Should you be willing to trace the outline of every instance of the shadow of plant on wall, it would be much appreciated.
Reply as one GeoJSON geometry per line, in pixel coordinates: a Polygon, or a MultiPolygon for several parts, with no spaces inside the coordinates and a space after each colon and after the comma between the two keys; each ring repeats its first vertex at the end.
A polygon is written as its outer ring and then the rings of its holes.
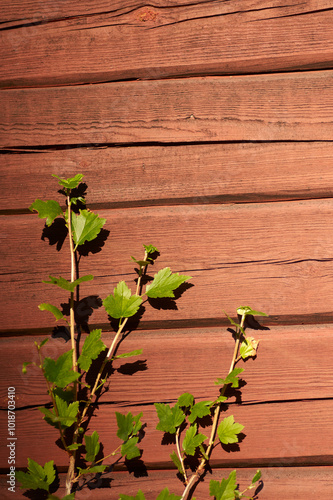
{"type": "MultiPolygon", "coordinates": [[[[132,258],[136,265],[136,289],[134,295],[124,280],[119,282],[112,293],[103,300],[94,295],[80,299],[79,290],[83,283],[93,280],[93,275],[79,276],[80,258],[101,251],[109,232],[102,228],[107,221],[85,208],[86,185],[81,182],[83,175],[78,173],[74,178],[63,179],[56,176],[61,187],[59,193],[67,198],[65,210],[56,200],[43,201],[38,199],[28,208],[38,213],[39,218],[47,220],[41,239],[46,239],[60,251],[68,238],[70,259],[69,280],[62,277],[51,276],[43,283],[63,289],[69,296],[69,300],[61,305],[61,309],[51,303],[43,303],[38,306],[40,310],[52,313],[56,321],[62,322],[62,326],[56,326],[52,336],[63,338],[70,343],[71,348],[56,359],[43,355],[43,348],[50,338],[46,338],[39,344],[35,342],[38,362],[24,362],[23,373],[27,372],[27,366],[31,365],[40,370],[45,379],[50,404],[40,409],[46,422],[59,431],[58,445],[67,453],[69,463],[66,481],[66,500],[74,499],[76,491],[92,481],[99,485],[101,475],[121,460],[128,463],[133,459],[137,467],[144,465],[140,462],[141,452],[138,445],[144,434],[144,425],[141,420],[142,413],[137,415],[116,413],[118,429],[117,436],[122,443],[114,450],[104,451],[97,432],[86,433],[99,399],[107,389],[106,382],[113,371],[112,364],[115,359],[125,359],[143,354],[141,349],[117,355],[119,345],[144,313],[144,303],[165,300],[173,305],[184,289],[176,296],[174,292],[191,277],[172,272],[168,267],[160,270],[152,277],[147,276],[147,268],[152,265],[159,252],[153,245],[144,245],[144,255],[142,259],[132,258]],[[94,309],[102,306],[116,330],[110,347],[103,344],[101,328],[89,331],[88,321],[94,309]],[[82,332],[88,333],[81,347],[82,332]]],[[[59,484],[53,459],[42,466],[28,457],[28,472],[17,471],[16,476],[22,488],[29,490],[24,494],[32,498],[58,498],[54,494],[59,484]]],[[[144,362],[126,363],[121,368],[128,373],[147,368],[144,362]]]]}

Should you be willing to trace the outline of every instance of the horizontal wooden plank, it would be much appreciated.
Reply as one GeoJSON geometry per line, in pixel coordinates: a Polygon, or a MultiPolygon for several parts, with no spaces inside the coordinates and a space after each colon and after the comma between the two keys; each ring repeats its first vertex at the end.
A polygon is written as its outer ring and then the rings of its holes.
{"type": "MultiPolygon", "coordinates": [[[[215,447],[211,459],[212,467],[259,467],[264,466],[333,465],[333,457],[332,452],[333,438],[330,430],[333,424],[333,400],[313,400],[311,401],[281,402],[255,405],[231,405],[221,418],[233,415],[236,422],[243,424],[242,438],[238,446],[224,451],[221,445],[215,447]],[[317,432],[307,432],[306,429],[317,429],[320,427],[323,438],[319,440],[317,432]]],[[[158,420],[154,405],[143,406],[100,404],[99,409],[89,425],[89,431],[96,430],[99,434],[103,452],[105,456],[114,451],[121,443],[116,434],[118,428],[116,422],[115,411],[125,414],[130,411],[133,415],[143,412],[141,420],[145,424],[144,435],[138,446],[143,450],[141,457],[147,468],[173,468],[170,456],[176,445],[163,442],[163,432],[156,430],[158,420]]],[[[67,467],[67,455],[57,446],[58,432],[43,422],[41,413],[35,408],[28,408],[16,412],[16,430],[17,444],[16,467],[26,467],[28,456],[41,464],[53,458],[58,467],[67,467]]],[[[0,461],[0,468],[7,468],[8,456],[6,448],[7,441],[3,439],[0,461]]],[[[1,411],[0,425],[2,436],[7,436],[7,415],[1,411]]],[[[201,430],[205,435],[209,434],[209,428],[205,427],[201,430]]],[[[106,463],[111,464],[115,461],[109,458],[106,463]]],[[[118,468],[125,467],[119,462],[118,468]]]]}
{"type": "MultiPolygon", "coordinates": [[[[116,402],[123,405],[136,405],[151,404],[160,400],[175,402],[183,392],[190,392],[199,400],[215,400],[219,393],[218,388],[214,383],[218,377],[225,377],[229,368],[234,348],[234,342],[227,326],[218,328],[200,328],[159,331],[133,331],[120,345],[118,354],[142,348],[143,354],[129,359],[119,359],[114,362],[109,389],[100,399],[100,403],[116,402]],[[211,363],[211,359],[216,359],[215,364],[211,363]]],[[[242,378],[246,383],[237,396],[237,400],[241,397],[242,403],[250,405],[269,402],[320,399],[330,399],[333,379],[333,368],[330,361],[330,353],[327,348],[332,334],[330,325],[313,326],[276,326],[268,330],[256,331],[248,329],[247,334],[261,340],[257,359],[238,363],[245,370],[242,378]]],[[[0,358],[2,369],[0,375],[0,408],[7,409],[8,384],[16,388],[16,404],[18,408],[37,406],[49,402],[45,382],[38,368],[30,367],[25,375],[22,374],[22,363],[29,361],[38,363],[38,357],[34,342],[40,343],[46,336],[2,338],[0,343],[1,347],[0,358]]],[[[55,359],[71,347],[61,338],[50,340],[43,349],[44,356],[55,359]]],[[[112,333],[103,333],[103,341],[109,348],[113,338],[112,333]]],[[[230,402],[236,402],[233,395],[230,402]]]]}
{"type": "MultiPolygon", "coordinates": [[[[192,287],[184,291],[178,301],[153,302],[153,308],[147,303],[141,327],[155,324],[162,328],[166,326],[165,322],[190,321],[189,325],[195,326],[194,321],[221,318],[223,309],[232,315],[239,305],[248,304],[256,309],[264,311],[275,319],[297,315],[324,315],[333,309],[333,294],[331,267],[333,244],[329,228],[331,223],[332,199],[274,203],[231,205],[203,205],[106,210],[98,212],[108,220],[104,228],[111,234],[100,242],[101,246],[90,247],[89,257],[82,256],[80,263],[80,275],[93,274],[95,279],[82,285],[80,291],[80,309],[90,307],[90,313],[81,318],[89,321],[90,325],[107,324],[107,315],[97,303],[96,297],[104,298],[111,293],[118,282],[123,279],[133,288],[135,274],[130,256],[142,258],[142,243],[156,245],[162,253],[148,273],[152,275],[168,265],[173,271],[192,276],[192,287]]],[[[56,234],[45,232],[42,240],[43,222],[34,214],[2,217],[1,251],[2,283],[5,290],[1,303],[2,332],[50,328],[50,315],[37,310],[38,303],[49,302],[58,305],[67,301],[67,295],[59,288],[41,283],[49,276],[69,276],[69,258],[65,245],[61,253],[56,250],[56,234]]]]}
{"type": "Polygon", "coordinates": [[[258,75],[238,77],[220,77],[113,83],[80,86],[33,89],[5,90],[0,94],[0,104],[2,111],[0,122],[0,147],[110,143],[177,142],[210,141],[281,141],[331,140],[333,131],[331,111],[333,103],[333,71],[290,74],[258,75]]]}
{"type": "MultiPolygon", "coordinates": [[[[276,498],[288,498],[288,500],[318,500],[331,500],[333,492],[332,481],[332,467],[284,467],[270,468],[262,467],[262,488],[257,498],[267,500],[276,500],[276,498]]],[[[148,470],[145,477],[137,477],[135,473],[121,472],[114,472],[105,476],[98,487],[91,490],[86,488],[76,493],[76,498],[80,500],[91,499],[104,500],[110,498],[110,494],[115,495],[123,494],[135,496],[140,489],[144,492],[146,500],[155,500],[160,492],[167,486],[170,492],[181,495],[183,491],[181,482],[176,476],[175,471],[162,471],[148,470]]],[[[203,482],[197,485],[194,496],[198,500],[207,500],[209,493],[209,480],[216,480],[221,482],[222,478],[227,478],[232,469],[212,469],[203,482]]],[[[247,487],[256,472],[256,468],[238,468],[237,477],[241,491],[247,487]]],[[[7,491],[6,476],[0,475],[0,491],[4,500],[14,500],[23,498],[17,484],[15,493],[7,491]]],[[[65,474],[59,474],[60,482],[60,487],[56,494],[60,496],[65,494],[64,481],[65,483],[65,474]]]]}
{"type": "Polygon", "coordinates": [[[80,171],[85,175],[84,180],[88,184],[87,197],[90,207],[125,207],[144,205],[151,205],[245,202],[331,197],[330,187],[333,183],[333,143],[318,142],[302,143],[206,144],[171,146],[158,146],[122,147],[98,149],[76,148],[53,151],[49,150],[18,152],[1,155],[0,181],[3,191],[11,194],[0,199],[0,210],[26,210],[36,198],[47,199],[56,194],[58,183],[50,174],[55,174],[67,178],[80,171]]]}
{"type": "MultiPolygon", "coordinates": [[[[333,492],[332,481],[332,467],[293,467],[261,468],[263,485],[258,498],[266,500],[276,500],[276,498],[288,498],[288,500],[331,500],[333,492]]],[[[135,496],[140,488],[144,492],[146,500],[156,500],[157,496],[164,488],[168,487],[170,492],[181,495],[183,491],[181,482],[176,477],[175,471],[158,471],[150,470],[145,477],[136,477],[135,473],[120,472],[109,474],[100,483],[100,487],[91,490],[85,489],[75,494],[78,500],[91,499],[103,500],[110,497],[110,494],[115,495],[123,494],[135,496]]],[[[228,476],[232,469],[213,469],[206,477],[204,482],[198,484],[194,494],[197,500],[207,500],[209,494],[208,490],[210,479],[220,481],[228,476]]],[[[241,491],[247,487],[256,472],[256,468],[238,468],[237,477],[241,491]]],[[[7,491],[6,478],[3,474],[0,478],[0,489],[4,500],[15,500],[23,497],[17,485],[15,494],[7,491]]],[[[60,474],[60,488],[57,492],[58,496],[65,494],[64,484],[65,478],[64,474],[60,474]]]]}
{"type": "Polygon", "coordinates": [[[111,7],[102,0],[93,4],[73,2],[69,7],[67,2],[34,4],[27,0],[22,3],[6,1],[2,6],[1,61],[1,85],[6,86],[26,86],[83,83],[143,78],[155,79],[178,76],[270,72],[325,68],[331,68],[333,49],[333,15],[331,2],[327,0],[308,0],[300,4],[294,0],[285,5],[278,5],[250,0],[236,0],[225,2],[167,2],[162,0],[148,6],[139,1],[117,2],[111,7]]]}

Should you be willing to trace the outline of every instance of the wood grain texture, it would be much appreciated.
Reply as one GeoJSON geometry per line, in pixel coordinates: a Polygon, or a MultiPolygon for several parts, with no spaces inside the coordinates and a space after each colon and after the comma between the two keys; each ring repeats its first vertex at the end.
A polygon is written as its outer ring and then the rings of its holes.
{"type": "MultiPolygon", "coordinates": [[[[111,293],[118,282],[123,279],[131,285],[135,275],[130,257],[142,258],[142,243],[156,245],[162,253],[148,274],[154,275],[159,269],[169,266],[173,271],[192,276],[192,287],[186,290],[175,304],[171,301],[146,305],[142,327],[153,326],[166,327],[166,322],[189,321],[194,322],[200,319],[216,319],[222,316],[222,308],[232,315],[239,305],[248,304],[274,317],[316,316],[320,323],[320,315],[333,310],[332,277],[332,239],[329,231],[332,215],[332,199],[273,203],[232,205],[205,205],[105,210],[98,213],[107,219],[105,230],[111,234],[101,242],[102,247],[90,247],[88,257],[82,257],[80,263],[80,275],[93,274],[96,278],[80,288],[80,308],[92,307],[95,311],[89,321],[90,325],[107,324],[107,317],[101,308],[95,308],[96,301],[89,297],[105,297],[111,293]]],[[[46,301],[58,305],[67,301],[67,295],[59,288],[41,283],[50,276],[69,276],[69,259],[66,248],[57,253],[55,235],[45,232],[42,241],[43,223],[36,215],[2,216],[1,252],[4,294],[1,302],[2,332],[50,328],[50,314],[38,312],[37,305],[46,301]]]]}
{"type": "Polygon", "coordinates": [[[103,0],[93,4],[76,2],[70,7],[63,1],[34,4],[26,0],[22,4],[5,2],[2,8],[3,25],[1,35],[1,86],[27,86],[86,83],[140,78],[156,79],[178,76],[248,73],[326,68],[331,68],[333,51],[332,4],[327,0],[308,0],[300,4],[294,0],[285,4],[252,0],[236,0],[225,2],[208,1],[200,2],[174,2],[159,1],[150,6],[141,1],[115,2],[112,7],[103,0]]]}
{"type": "MultiPolygon", "coordinates": [[[[333,465],[333,457],[332,452],[333,438],[330,430],[333,424],[333,400],[313,400],[306,401],[268,403],[264,405],[230,405],[227,411],[222,413],[222,418],[233,415],[236,422],[241,423],[244,427],[239,445],[224,450],[221,445],[216,447],[210,461],[212,467],[232,467],[293,466],[333,465]],[[319,424],[323,438],[319,440],[317,432],[308,432],[304,429],[317,429],[319,424]]],[[[163,432],[156,430],[158,421],[154,405],[131,405],[101,404],[89,427],[89,431],[96,430],[99,434],[105,456],[113,451],[122,443],[116,434],[118,428],[116,422],[115,411],[127,414],[130,410],[134,415],[143,412],[142,420],[145,424],[145,434],[138,447],[143,450],[142,458],[147,468],[169,469],[173,467],[170,457],[175,445],[163,441],[163,432]]],[[[57,445],[58,432],[42,421],[40,411],[35,408],[26,408],[16,413],[16,433],[18,444],[16,459],[16,467],[26,467],[27,456],[42,464],[53,458],[58,467],[68,467],[67,456],[57,445]],[[37,439],[36,431],[42,439],[37,439]]],[[[2,442],[1,447],[0,468],[6,468],[7,464],[6,443],[2,442]]],[[[1,412],[0,428],[3,436],[7,431],[7,415],[1,412]]],[[[202,431],[206,436],[209,431],[206,426],[202,431]]],[[[118,467],[125,467],[120,463],[118,467]]],[[[108,464],[114,463],[111,459],[108,464]]]]}
{"type": "MultiPolygon", "coordinates": [[[[266,500],[274,500],[281,498],[292,500],[331,500],[333,492],[332,479],[333,468],[328,466],[314,467],[290,467],[285,466],[273,468],[261,467],[263,482],[263,486],[259,498],[266,500]]],[[[170,492],[181,495],[183,490],[180,482],[177,478],[174,470],[157,471],[151,470],[143,477],[136,477],[134,473],[122,472],[115,472],[107,476],[101,483],[102,487],[93,489],[85,489],[75,495],[78,500],[90,500],[94,499],[101,500],[109,499],[117,500],[119,493],[135,496],[140,488],[144,492],[146,500],[156,500],[157,496],[167,486],[170,492]]],[[[232,469],[213,469],[204,482],[199,483],[195,491],[196,500],[207,500],[210,479],[221,481],[222,478],[227,478],[232,469]]],[[[241,468],[236,471],[240,489],[245,489],[256,472],[256,468],[241,468]]],[[[17,487],[16,493],[7,492],[6,478],[2,475],[0,479],[0,491],[4,500],[13,500],[25,498],[17,487]]],[[[64,480],[64,474],[60,474],[60,488],[57,492],[58,496],[65,495],[64,480]]]]}
{"type": "MultiPolygon", "coordinates": [[[[100,399],[101,404],[112,403],[131,406],[147,404],[151,405],[157,401],[169,401],[174,403],[182,392],[190,392],[199,400],[214,400],[218,394],[218,387],[214,383],[218,377],[225,377],[232,357],[234,345],[231,333],[226,326],[218,328],[200,328],[159,331],[133,331],[121,344],[118,354],[129,352],[141,348],[144,353],[133,358],[114,361],[109,389],[100,399]],[[211,359],[217,360],[212,364],[211,359]]],[[[244,363],[240,360],[239,365],[245,369],[242,379],[247,382],[236,397],[244,404],[250,405],[288,401],[296,401],[316,399],[330,399],[333,379],[333,368],[330,362],[330,352],[329,347],[332,334],[330,325],[312,326],[278,326],[265,330],[247,329],[247,334],[261,341],[257,358],[244,363]]],[[[22,363],[29,361],[38,363],[37,353],[34,342],[40,343],[46,336],[33,336],[20,338],[1,338],[0,409],[7,408],[7,396],[8,380],[16,389],[16,404],[18,409],[46,404],[49,400],[46,391],[45,381],[38,368],[28,367],[26,375],[22,375],[22,363]]],[[[62,339],[50,339],[43,349],[43,356],[55,359],[71,347],[62,339]]],[[[109,348],[114,334],[103,332],[103,341],[109,348]]],[[[236,393],[231,399],[231,403],[235,402],[236,393]]],[[[98,369],[100,363],[96,363],[94,370],[98,369]]]]}
{"type": "Polygon", "coordinates": [[[11,194],[0,198],[0,211],[26,210],[36,198],[47,199],[56,195],[58,184],[51,174],[67,178],[81,171],[87,184],[87,201],[91,208],[107,208],[177,204],[194,204],[240,202],[257,202],[330,197],[333,180],[333,143],[318,142],[302,143],[221,144],[173,145],[105,148],[76,148],[53,151],[49,150],[14,152],[1,155],[0,183],[4,192],[11,194]]]}
{"type": "Polygon", "coordinates": [[[333,130],[332,114],[333,100],[333,71],[308,73],[179,79],[169,80],[113,83],[82,86],[11,90],[4,90],[0,95],[2,114],[0,124],[0,147],[113,143],[229,141],[331,141],[333,130]]]}

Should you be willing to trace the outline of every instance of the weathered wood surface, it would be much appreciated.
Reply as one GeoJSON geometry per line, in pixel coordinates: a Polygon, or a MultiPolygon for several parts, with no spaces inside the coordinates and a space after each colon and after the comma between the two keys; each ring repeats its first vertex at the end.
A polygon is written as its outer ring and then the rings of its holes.
{"type": "MultiPolygon", "coordinates": [[[[211,467],[237,467],[248,466],[252,467],[292,465],[296,466],[333,465],[332,445],[333,441],[331,430],[333,422],[333,400],[306,400],[300,401],[269,403],[262,405],[229,405],[227,412],[221,414],[223,418],[233,414],[235,421],[244,426],[238,445],[224,450],[220,444],[216,446],[210,460],[211,467]],[[304,429],[323,429],[322,438],[318,440],[318,434],[304,429]]],[[[99,408],[89,427],[90,431],[97,430],[106,455],[114,451],[123,442],[115,435],[118,429],[115,416],[115,411],[126,414],[129,410],[133,414],[144,413],[141,420],[146,423],[144,436],[138,447],[143,450],[142,459],[148,468],[168,469],[172,467],[170,456],[176,444],[164,444],[162,431],[156,430],[158,420],[154,405],[99,404],[99,408]]],[[[68,467],[67,455],[56,443],[59,437],[59,432],[42,421],[40,411],[36,408],[26,408],[16,413],[16,430],[17,442],[16,467],[25,467],[27,463],[27,456],[42,464],[53,458],[58,467],[68,467]],[[42,442],[37,437],[37,433],[42,437],[42,442]]],[[[7,466],[6,444],[4,442],[0,462],[2,469],[7,466]]],[[[7,432],[6,414],[1,417],[1,430],[4,437],[7,432]]],[[[104,463],[109,464],[114,463],[108,459],[104,463]]],[[[120,462],[119,467],[124,467],[120,462]]],[[[201,431],[205,434],[205,428],[201,431]]]]}
{"type": "MultiPolygon", "coordinates": [[[[263,481],[263,488],[259,497],[268,500],[275,500],[279,498],[291,500],[331,500],[333,492],[332,481],[333,466],[311,467],[284,467],[262,467],[263,481]]],[[[174,470],[159,471],[149,470],[146,476],[140,477],[135,477],[134,473],[122,472],[112,473],[112,480],[107,476],[101,483],[101,488],[86,490],[77,493],[78,500],[89,500],[93,499],[102,500],[106,499],[117,500],[119,493],[135,496],[140,488],[144,492],[147,500],[155,500],[162,489],[168,487],[171,492],[182,494],[182,487],[180,482],[177,478],[174,470]]],[[[227,478],[232,469],[214,469],[207,476],[206,482],[199,483],[195,491],[196,500],[207,500],[208,483],[210,479],[221,481],[222,478],[227,478]]],[[[256,471],[256,468],[238,468],[237,477],[241,490],[246,488],[256,471]]],[[[24,498],[18,489],[16,493],[6,492],[6,479],[0,475],[0,487],[3,500],[13,500],[24,498]]],[[[65,495],[64,480],[64,475],[60,474],[61,489],[56,493],[65,495]]]]}
{"type": "MultiPolygon", "coordinates": [[[[88,257],[82,257],[80,263],[80,275],[93,274],[96,279],[80,287],[80,298],[96,296],[104,298],[112,292],[115,285],[123,279],[130,284],[136,276],[129,256],[142,257],[142,243],[156,245],[162,253],[148,274],[153,274],[168,265],[173,271],[192,276],[192,287],[185,291],[174,307],[173,301],[154,303],[156,308],[147,305],[142,325],[167,326],[167,322],[214,320],[221,317],[223,308],[231,315],[239,305],[249,304],[281,321],[318,317],[318,322],[324,322],[333,307],[332,276],[331,272],[333,245],[329,229],[332,217],[332,199],[276,203],[223,205],[204,205],[103,210],[98,213],[107,219],[104,229],[110,232],[101,249],[94,247],[88,257]]],[[[38,312],[37,306],[42,302],[50,302],[56,305],[67,301],[67,296],[60,288],[41,283],[50,276],[69,276],[69,259],[57,251],[53,235],[41,240],[44,223],[35,214],[4,217],[2,217],[1,252],[4,294],[1,302],[2,332],[50,328],[50,314],[38,312]]],[[[102,308],[97,308],[90,320],[91,324],[107,324],[107,316],[102,308]]],[[[92,299],[88,299],[80,305],[87,306],[92,299]]]]}
{"type": "Polygon", "coordinates": [[[187,1],[183,3],[159,1],[150,6],[141,1],[114,2],[111,7],[106,1],[90,2],[73,2],[70,8],[65,1],[51,2],[10,2],[6,0],[1,7],[2,26],[0,50],[1,85],[6,87],[85,83],[139,78],[150,79],[185,76],[251,73],[331,68],[333,52],[333,18],[332,5],[329,0],[310,0],[300,3],[294,0],[284,4],[254,0],[237,0],[225,2],[207,1],[194,3],[187,1]]]}
{"type": "Polygon", "coordinates": [[[0,199],[0,211],[26,211],[36,198],[47,199],[55,197],[58,184],[51,174],[67,178],[78,172],[84,172],[87,185],[87,202],[92,209],[163,205],[260,202],[332,197],[333,171],[333,142],[268,143],[172,145],[104,148],[67,148],[59,150],[19,151],[1,155],[0,182],[3,192],[8,194],[0,199]]]}
{"type": "Polygon", "coordinates": [[[111,83],[79,86],[5,90],[0,93],[0,106],[2,110],[0,125],[0,147],[89,144],[104,143],[123,143],[217,141],[331,141],[333,132],[332,112],[333,106],[333,71],[303,73],[178,79],[170,80],[111,83]]]}
{"type": "MultiPolygon", "coordinates": [[[[101,398],[102,403],[116,403],[120,405],[152,404],[158,400],[175,402],[182,392],[190,392],[200,400],[215,399],[219,389],[214,383],[218,377],[225,377],[232,356],[234,344],[231,333],[226,325],[218,328],[201,328],[154,331],[133,331],[121,344],[118,354],[142,348],[144,353],[134,358],[117,360],[113,363],[113,372],[109,389],[101,398]],[[216,360],[215,364],[210,363],[212,359],[216,360]]],[[[245,370],[243,377],[247,384],[242,388],[241,403],[249,405],[286,401],[319,400],[330,399],[333,379],[333,368],[330,362],[330,352],[329,347],[332,334],[330,325],[312,325],[308,326],[276,326],[270,329],[256,331],[252,329],[247,330],[248,335],[260,340],[259,353],[255,361],[251,360],[240,364],[245,370]]],[[[19,408],[34,406],[47,403],[46,386],[38,368],[30,367],[25,375],[22,374],[22,363],[29,361],[39,362],[34,342],[40,343],[46,336],[32,336],[20,338],[4,338],[1,343],[2,372],[0,376],[0,408],[6,408],[8,379],[17,388],[16,403],[19,408]]],[[[63,339],[50,339],[43,349],[44,356],[55,358],[70,348],[63,339]]],[[[109,348],[114,334],[103,332],[103,341],[109,348]]]]}

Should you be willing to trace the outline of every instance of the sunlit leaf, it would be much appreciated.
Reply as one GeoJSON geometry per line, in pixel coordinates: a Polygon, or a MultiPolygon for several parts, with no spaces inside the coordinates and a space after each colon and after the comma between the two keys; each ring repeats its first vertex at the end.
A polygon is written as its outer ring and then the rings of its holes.
{"type": "Polygon", "coordinates": [[[58,176],[54,174],[51,175],[59,180],[59,185],[60,185],[68,189],[73,189],[77,187],[81,181],[84,176],[83,174],[76,174],[75,177],[66,179],[61,178],[58,176]]]}
{"type": "Polygon", "coordinates": [[[110,295],[103,300],[103,304],[107,313],[114,318],[123,318],[130,317],[136,314],[142,302],[142,297],[135,295],[131,295],[131,292],[124,281],[120,281],[114,289],[114,293],[110,295]]]}
{"type": "Polygon", "coordinates": [[[177,273],[172,273],[169,267],[167,267],[159,271],[154,277],[153,281],[147,285],[146,290],[146,295],[150,298],[160,298],[167,297],[174,298],[175,296],[173,292],[182,284],[187,280],[192,278],[190,276],[180,275],[177,273]]]}
{"type": "Polygon", "coordinates": [[[60,215],[64,215],[62,209],[58,202],[54,200],[43,201],[39,199],[36,199],[29,208],[30,211],[38,211],[38,217],[43,219],[44,217],[46,220],[46,225],[49,226],[53,223],[54,219],[60,215]]]}
{"type": "Polygon", "coordinates": [[[101,329],[95,329],[87,336],[84,342],[81,353],[78,359],[78,364],[81,369],[86,371],[90,368],[92,361],[96,359],[102,351],[106,349],[106,346],[101,339],[101,335],[102,331],[101,329]]]}
{"type": "Polygon", "coordinates": [[[230,444],[238,442],[238,436],[244,428],[244,426],[238,423],[234,422],[234,418],[232,414],[231,416],[225,418],[220,424],[217,431],[220,440],[222,444],[230,444]]]}
{"type": "Polygon", "coordinates": [[[64,316],[62,312],[55,306],[51,304],[47,303],[43,303],[38,306],[38,308],[42,311],[48,311],[52,313],[57,321],[63,318],[64,316]]]}
{"type": "Polygon", "coordinates": [[[79,215],[73,214],[72,221],[73,239],[76,246],[82,245],[87,241],[91,241],[95,239],[101,230],[105,223],[106,219],[101,218],[96,214],[87,210],[80,210],[79,215]]]}

